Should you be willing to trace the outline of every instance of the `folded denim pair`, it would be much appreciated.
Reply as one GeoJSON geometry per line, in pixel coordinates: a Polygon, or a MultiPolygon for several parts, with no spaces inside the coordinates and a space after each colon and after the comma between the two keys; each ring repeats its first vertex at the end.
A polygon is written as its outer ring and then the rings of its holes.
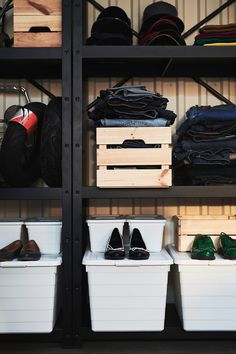
{"type": "MultiPolygon", "coordinates": [[[[224,129],[224,122],[225,126],[229,127],[229,124],[236,124],[236,106],[229,104],[223,104],[225,105],[211,106],[194,106],[189,109],[186,113],[187,118],[179,127],[176,132],[178,136],[182,136],[186,133],[188,129],[193,128],[193,125],[200,124],[204,127],[208,124],[221,124],[218,130],[224,129]]],[[[214,130],[214,126],[213,128],[212,130],[214,130]]]]}
{"type": "Polygon", "coordinates": [[[170,126],[170,121],[166,119],[162,118],[150,119],[109,119],[105,118],[100,120],[96,122],[96,126],[111,127],[161,127],[170,126]]]}
{"type": "Polygon", "coordinates": [[[232,184],[236,184],[236,166],[234,162],[235,161],[231,161],[229,165],[225,166],[226,165],[217,165],[213,164],[205,165],[199,164],[201,165],[185,165],[179,166],[175,165],[174,172],[174,183],[177,185],[209,185],[232,184]]]}

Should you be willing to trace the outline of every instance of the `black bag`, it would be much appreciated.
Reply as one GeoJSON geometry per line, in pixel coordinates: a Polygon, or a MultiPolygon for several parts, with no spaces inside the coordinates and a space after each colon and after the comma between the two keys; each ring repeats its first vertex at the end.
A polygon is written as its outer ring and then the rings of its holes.
{"type": "Polygon", "coordinates": [[[17,187],[24,187],[31,186],[40,176],[40,146],[42,126],[43,119],[46,106],[42,103],[30,103],[21,108],[28,110],[27,111],[28,113],[33,112],[35,116],[31,115],[25,117],[29,117],[28,122],[30,125],[30,119],[37,120],[36,129],[34,128],[32,132],[30,128],[25,126],[18,122],[20,118],[24,120],[24,116],[19,118],[14,116],[13,120],[10,120],[4,136],[0,152],[1,172],[4,179],[10,186],[17,187]]]}

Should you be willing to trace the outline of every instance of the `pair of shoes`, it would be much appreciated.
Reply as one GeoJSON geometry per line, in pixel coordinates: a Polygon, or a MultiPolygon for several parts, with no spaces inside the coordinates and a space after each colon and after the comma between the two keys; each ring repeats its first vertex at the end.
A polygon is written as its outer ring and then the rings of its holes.
{"type": "MultiPolygon", "coordinates": [[[[112,233],[108,241],[104,255],[105,258],[108,259],[116,260],[120,260],[125,258],[125,252],[123,240],[117,228],[115,228],[112,232],[112,233]]],[[[149,258],[149,252],[146,247],[145,243],[140,232],[137,228],[135,228],[132,233],[131,237],[130,238],[129,253],[129,257],[130,259],[139,260],[144,260],[149,258]]]]}
{"type": "MultiPolygon", "coordinates": [[[[216,256],[213,254],[217,251],[210,236],[206,235],[197,235],[193,243],[191,257],[192,259],[205,260],[214,260],[216,256]]],[[[223,232],[221,232],[220,237],[220,247],[218,251],[225,259],[229,259],[233,260],[236,259],[236,240],[235,240],[223,232]]]]}
{"type": "Polygon", "coordinates": [[[0,262],[9,261],[11,261],[16,258],[21,261],[35,261],[40,259],[41,255],[40,250],[38,246],[34,240],[29,240],[24,246],[21,240],[16,240],[10,244],[0,250],[0,262]]]}

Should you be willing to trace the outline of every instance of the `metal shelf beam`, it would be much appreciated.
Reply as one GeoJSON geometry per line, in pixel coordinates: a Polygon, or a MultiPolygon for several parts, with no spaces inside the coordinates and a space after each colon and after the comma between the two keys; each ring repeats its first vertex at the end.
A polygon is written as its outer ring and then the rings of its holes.
{"type": "Polygon", "coordinates": [[[236,198],[236,185],[232,185],[230,186],[227,185],[223,186],[174,186],[167,189],[147,189],[149,188],[137,189],[122,188],[118,189],[103,189],[95,187],[83,187],[82,192],[82,198],[87,199],[107,199],[111,198],[118,199],[129,199],[133,198],[137,199],[170,198],[230,198],[236,198]]]}
{"type": "Polygon", "coordinates": [[[63,189],[59,188],[37,187],[39,188],[0,188],[0,200],[57,200],[62,198],[62,190],[63,189]]]}

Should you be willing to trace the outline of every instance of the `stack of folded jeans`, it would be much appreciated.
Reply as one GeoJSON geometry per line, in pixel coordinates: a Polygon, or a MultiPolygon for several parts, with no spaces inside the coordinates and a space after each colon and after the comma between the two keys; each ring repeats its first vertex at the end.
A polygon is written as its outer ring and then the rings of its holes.
{"type": "Polygon", "coordinates": [[[187,118],[177,130],[178,140],[173,152],[174,156],[175,174],[175,183],[178,184],[204,185],[209,184],[223,184],[236,183],[236,105],[221,105],[219,106],[209,106],[199,107],[197,106],[190,108],[186,114],[187,118]]]}
{"type": "Polygon", "coordinates": [[[184,25],[182,21],[178,16],[176,7],[170,4],[163,1],[158,1],[146,7],[144,12],[143,19],[142,27],[139,36],[138,41],[139,45],[186,45],[184,39],[180,36],[184,29],[184,25]]]}
{"type": "Polygon", "coordinates": [[[90,119],[94,121],[96,126],[117,127],[160,127],[169,126],[174,123],[176,116],[174,112],[166,109],[168,101],[168,99],[155,92],[148,91],[145,86],[123,86],[100,91],[100,96],[97,100],[97,102],[93,111],[88,113],[90,119]]]}
{"type": "Polygon", "coordinates": [[[213,46],[236,46],[236,23],[230,23],[232,24],[224,25],[207,25],[203,27],[199,30],[200,34],[195,37],[195,41],[194,45],[213,46]]]}

